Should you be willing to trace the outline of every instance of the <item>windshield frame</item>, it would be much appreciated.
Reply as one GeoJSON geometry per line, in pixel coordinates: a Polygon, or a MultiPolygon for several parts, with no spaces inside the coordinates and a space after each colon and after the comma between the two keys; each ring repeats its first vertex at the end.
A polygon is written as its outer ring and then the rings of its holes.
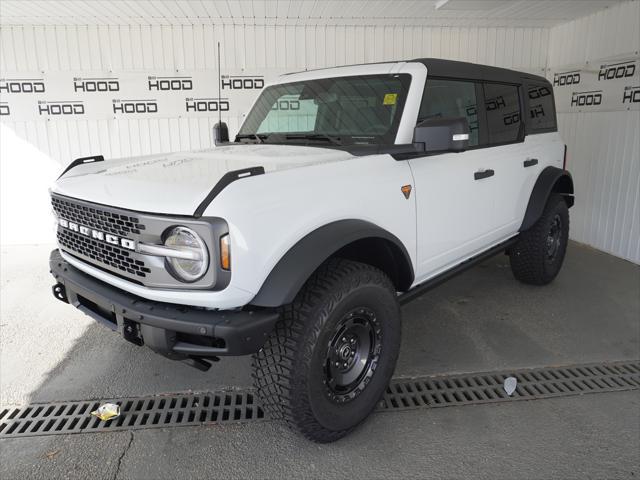
{"type": "MultiPolygon", "coordinates": [[[[289,145],[308,145],[337,148],[364,147],[371,147],[395,144],[412,86],[413,76],[410,72],[355,72],[345,75],[336,75],[308,78],[286,82],[276,83],[266,86],[255,101],[240,128],[233,143],[241,143],[238,138],[244,136],[243,140],[247,140],[253,143],[257,134],[261,143],[289,145]],[[286,86],[305,84],[321,81],[345,79],[351,78],[396,78],[400,80],[402,88],[402,94],[398,98],[393,120],[389,129],[382,135],[362,135],[340,134],[339,132],[303,131],[275,132],[258,132],[259,127],[251,130],[247,130],[247,123],[252,120],[252,114],[266,93],[270,89],[286,86]],[[374,141],[364,141],[360,140],[369,137],[374,141]],[[335,138],[339,138],[340,143],[336,143],[335,138]],[[302,138],[306,136],[315,138],[302,138]]],[[[260,120],[260,125],[268,113],[260,120]]]]}

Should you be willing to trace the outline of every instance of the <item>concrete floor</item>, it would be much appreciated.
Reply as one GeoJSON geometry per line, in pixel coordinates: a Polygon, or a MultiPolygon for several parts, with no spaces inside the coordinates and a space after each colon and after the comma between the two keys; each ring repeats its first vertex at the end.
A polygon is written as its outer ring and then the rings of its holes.
{"type": "MultiPolygon", "coordinates": [[[[640,474],[640,393],[633,391],[500,404],[376,414],[351,436],[333,445],[316,445],[303,440],[276,423],[160,429],[100,434],[25,438],[0,441],[0,478],[175,478],[322,477],[389,478],[460,477],[499,478],[583,477],[629,478],[640,474]]],[[[543,288],[521,285],[512,278],[506,256],[493,258],[403,307],[403,345],[395,376],[404,376],[633,359],[640,358],[640,267],[594,250],[572,243],[562,272],[553,284],[543,288]]],[[[3,247],[1,260],[0,403],[4,405],[142,395],[250,385],[249,358],[223,359],[206,374],[133,346],[51,296],[47,262],[49,247],[3,247]]]]}

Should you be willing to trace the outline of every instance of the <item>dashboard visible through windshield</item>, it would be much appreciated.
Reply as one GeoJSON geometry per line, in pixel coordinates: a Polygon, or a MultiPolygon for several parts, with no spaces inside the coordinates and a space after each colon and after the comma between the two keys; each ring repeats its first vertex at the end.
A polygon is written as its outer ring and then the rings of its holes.
{"type": "Polygon", "coordinates": [[[261,94],[236,137],[236,141],[244,140],[271,143],[304,143],[319,142],[336,145],[373,144],[393,144],[408,92],[411,79],[409,74],[386,74],[327,78],[275,85],[266,88],[261,94]]]}

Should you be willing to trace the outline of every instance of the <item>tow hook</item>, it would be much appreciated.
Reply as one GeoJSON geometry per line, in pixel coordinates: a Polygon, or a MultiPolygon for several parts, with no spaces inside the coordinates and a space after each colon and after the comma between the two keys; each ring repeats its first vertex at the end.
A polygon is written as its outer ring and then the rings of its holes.
{"type": "Polygon", "coordinates": [[[56,283],[52,288],[52,290],[54,297],[61,301],[65,303],[69,303],[68,296],[67,298],[66,290],[65,286],[61,283],[56,283]]]}
{"type": "Polygon", "coordinates": [[[190,356],[183,360],[183,362],[199,370],[204,372],[208,371],[211,367],[213,362],[217,362],[220,360],[219,357],[212,356],[208,357],[200,357],[190,356]]]}

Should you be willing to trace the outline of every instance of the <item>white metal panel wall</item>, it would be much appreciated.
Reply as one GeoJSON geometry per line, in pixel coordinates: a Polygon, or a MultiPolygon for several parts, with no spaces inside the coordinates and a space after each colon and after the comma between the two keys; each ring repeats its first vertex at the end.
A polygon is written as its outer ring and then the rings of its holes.
{"type": "Polygon", "coordinates": [[[550,37],[549,66],[578,65],[586,63],[595,64],[598,60],[613,58],[617,56],[626,57],[632,55],[637,55],[640,48],[640,2],[635,0],[607,8],[597,13],[552,28],[550,37]]]}
{"type": "MultiPolygon", "coordinates": [[[[571,210],[572,219],[571,236],[575,239],[640,264],[640,113],[636,111],[618,111],[614,112],[588,112],[562,113],[558,114],[560,131],[568,145],[569,159],[568,169],[573,173],[577,197],[576,206],[571,210]]],[[[601,61],[638,55],[640,48],[640,2],[634,1],[610,8],[596,14],[551,29],[549,57],[551,69],[562,66],[583,66],[587,64],[597,70],[601,61]]]]}
{"type": "MultiPolygon", "coordinates": [[[[50,26],[0,26],[0,71],[5,72],[40,72],[71,71],[86,75],[109,71],[119,74],[130,72],[217,70],[216,43],[220,41],[223,49],[222,69],[274,69],[283,72],[347,64],[425,57],[441,57],[522,69],[542,74],[546,65],[549,29],[534,27],[511,28],[467,27],[306,25],[295,26],[272,25],[130,25],[50,26]]],[[[211,146],[211,130],[218,116],[205,118],[156,118],[14,122],[4,121],[18,134],[62,164],[83,155],[101,153],[109,158],[160,152],[205,148],[211,146]]],[[[228,118],[232,132],[239,127],[240,118],[228,118]]]]}
{"type": "Polygon", "coordinates": [[[545,27],[590,14],[622,0],[450,0],[443,2],[435,0],[176,0],[1,0],[0,9],[3,24],[62,25],[139,24],[181,25],[265,23],[283,25],[327,25],[389,25],[476,26],[545,27]]]}

